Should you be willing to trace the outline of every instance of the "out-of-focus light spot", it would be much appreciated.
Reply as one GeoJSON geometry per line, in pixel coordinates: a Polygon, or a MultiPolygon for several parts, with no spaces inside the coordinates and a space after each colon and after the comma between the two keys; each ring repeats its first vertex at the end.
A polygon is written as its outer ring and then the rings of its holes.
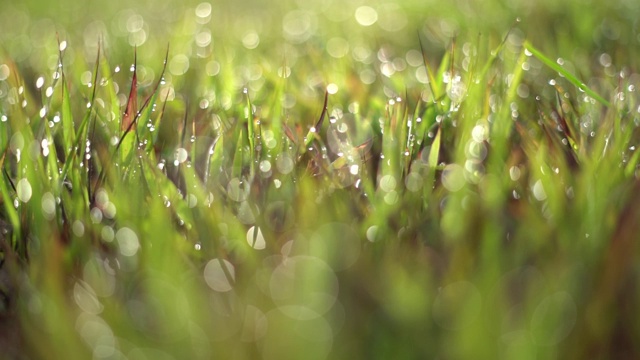
{"type": "Polygon", "coordinates": [[[182,54],[178,54],[171,59],[169,65],[169,70],[171,74],[176,75],[182,75],[188,71],[189,67],[189,59],[186,55],[182,54]]]}
{"type": "Polygon", "coordinates": [[[378,226],[374,225],[369,227],[366,232],[366,236],[367,240],[371,242],[375,242],[377,239],[378,230],[378,226]]]}
{"type": "Polygon", "coordinates": [[[291,172],[293,169],[295,164],[293,160],[289,155],[285,153],[280,153],[276,158],[276,166],[279,172],[283,174],[287,174],[291,172]]]}
{"type": "Polygon", "coordinates": [[[227,185],[227,195],[231,200],[235,201],[240,202],[244,201],[248,197],[250,189],[247,183],[242,181],[238,178],[232,178],[227,185]]]}
{"type": "Polygon", "coordinates": [[[108,226],[104,226],[101,231],[101,235],[102,239],[106,242],[112,242],[115,236],[115,233],[112,227],[108,226]]]}
{"type": "Polygon", "coordinates": [[[309,39],[315,32],[317,25],[317,20],[315,15],[311,12],[300,10],[295,10],[286,14],[283,19],[283,30],[285,38],[290,41],[296,43],[301,43],[309,39]]]}
{"type": "Polygon", "coordinates": [[[260,42],[260,38],[258,34],[257,33],[252,31],[245,34],[242,40],[243,46],[248,49],[253,49],[257,48],[260,42]]]}
{"type": "Polygon", "coordinates": [[[417,50],[414,49],[410,50],[406,53],[405,58],[407,62],[410,66],[417,67],[423,65],[424,65],[424,61],[422,53],[417,50]]]}
{"type": "Polygon", "coordinates": [[[326,89],[329,94],[335,94],[337,93],[339,89],[337,85],[333,83],[329,83],[331,84],[328,84],[326,89]]]}
{"type": "Polygon", "coordinates": [[[577,317],[577,309],[576,304],[571,294],[565,291],[559,291],[543,299],[536,308],[531,317],[530,330],[531,336],[535,344],[541,346],[552,346],[556,345],[566,338],[571,332],[575,325],[577,317]]]}
{"type": "Polygon", "coordinates": [[[188,194],[186,198],[187,202],[187,206],[190,208],[194,208],[197,206],[198,200],[195,194],[188,194]]]}
{"type": "Polygon", "coordinates": [[[140,46],[144,44],[146,42],[147,38],[147,34],[145,30],[144,29],[140,29],[140,30],[133,32],[129,33],[128,37],[128,41],[131,46],[140,46]]]}
{"type": "Polygon", "coordinates": [[[262,160],[259,165],[260,171],[264,172],[265,173],[269,172],[271,169],[271,163],[267,160],[262,160]]]}
{"type": "Polygon", "coordinates": [[[5,80],[9,77],[10,73],[10,68],[5,64],[1,64],[0,67],[0,81],[4,81],[5,80]]]}
{"type": "Polygon", "coordinates": [[[97,315],[103,311],[104,307],[99,301],[95,292],[90,285],[83,281],[79,280],[74,284],[73,295],[75,301],[79,308],[85,312],[90,314],[97,315]]]}
{"type": "Polygon", "coordinates": [[[212,11],[212,7],[210,3],[202,2],[204,3],[201,3],[196,7],[195,12],[196,16],[200,18],[206,18],[210,16],[212,11]]]}
{"type": "Polygon", "coordinates": [[[378,19],[378,14],[374,8],[367,6],[361,6],[356,9],[355,14],[355,18],[358,23],[363,26],[370,26],[374,24],[378,19]]]}
{"type": "Polygon", "coordinates": [[[81,221],[77,220],[72,224],[72,230],[74,234],[75,235],[79,237],[83,236],[85,231],[85,229],[84,225],[81,221]]]}
{"type": "Polygon", "coordinates": [[[128,257],[136,255],[139,249],[140,249],[140,245],[137,234],[131,229],[127,227],[122,227],[124,228],[119,229],[115,235],[118,243],[119,249],[121,254],[128,257]]]}
{"type": "Polygon", "coordinates": [[[335,37],[330,39],[327,43],[326,47],[327,51],[332,57],[337,58],[341,58],[347,55],[349,51],[349,43],[343,38],[339,37],[335,37]]]}
{"type": "Polygon", "coordinates": [[[174,154],[174,161],[178,163],[179,164],[184,163],[188,158],[188,152],[183,148],[177,148],[174,154]]]}
{"type": "Polygon", "coordinates": [[[396,32],[401,30],[407,25],[408,21],[406,16],[400,8],[400,6],[394,3],[387,3],[382,5],[378,10],[379,15],[378,23],[381,28],[389,32],[396,32]]]}
{"type": "Polygon", "coordinates": [[[405,185],[408,190],[412,192],[416,192],[422,189],[423,184],[424,182],[423,178],[420,174],[415,172],[411,172],[406,176],[405,181],[405,185]]]}
{"type": "Polygon", "coordinates": [[[450,164],[445,167],[442,173],[441,179],[444,187],[448,190],[452,192],[456,192],[463,188],[466,182],[464,175],[464,169],[460,165],[456,164],[450,164]]]}
{"type": "Polygon", "coordinates": [[[211,76],[215,76],[219,73],[221,68],[220,63],[214,60],[210,61],[206,64],[206,71],[207,75],[211,76]]]}
{"type": "Polygon", "coordinates": [[[547,199],[547,195],[541,180],[537,180],[534,184],[532,188],[532,191],[535,198],[539,201],[543,201],[547,199]]]}
{"type": "Polygon", "coordinates": [[[206,265],[204,271],[204,277],[207,284],[212,290],[219,292],[227,292],[232,290],[232,284],[235,280],[235,268],[230,262],[224,259],[211,259],[206,265]],[[227,273],[230,278],[227,277],[227,273]]]}
{"type": "Polygon", "coordinates": [[[385,192],[389,192],[395,190],[396,186],[397,186],[397,182],[394,176],[392,175],[384,175],[380,180],[379,185],[381,189],[385,192]]]}
{"type": "Polygon", "coordinates": [[[210,45],[211,43],[212,38],[211,33],[207,30],[199,32],[195,37],[195,40],[196,44],[200,47],[205,47],[210,45]]]}
{"type": "Polygon", "coordinates": [[[20,201],[24,203],[26,203],[31,199],[32,195],[32,189],[31,185],[28,180],[29,179],[23,178],[16,184],[16,190],[17,196],[20,201]]]}
{"type": "Polygon", "coordinates": [[[273,300],[282,312],[292,319],[309,320],[320,317],[329,311],[335,304],[339,289],[339,285],[336,275],[330,266],[318,257],[308,256],[295,256],[289,257],[275,268],[269,282],[269,290],[273,300]],[[316,280],[310,283],[308,279],[316,280]],[[306,285],[301,287],[302,282],[306,285]]]}
{"type": "Polygon", "coordinates": [[[519,167],[517,166],[512,166],[509,171],[511,180],[513,181],[517,181],[519,180],[521,175],[521,171],[519,167]]]}
{"type": "Polygon", "coordinates": [[[242,341],[246,342],[250,342],[259,340],[264,337],[267,331],[268,327],[268,323],[267,319],[265,315],[261,310],[254,306],[248,305],[245,310],[244,317],[243,328],[241,337],[242,341]]]}
{"type": "Polygon", "coordinates": [[[52,193],[48,192],[46,192],[42,197],[41,201],[41,205],[44,217],[48,220],[52,220],[54,218],[56,209],[55,199],[52,193]]]}
{"type": "Polygon", "coordinates": [[[261,229],[253,226],[247,231],[246,238],[249,245],[256,250],[260,250],[265,249],[266,243],[263,235],[261,229]]]}

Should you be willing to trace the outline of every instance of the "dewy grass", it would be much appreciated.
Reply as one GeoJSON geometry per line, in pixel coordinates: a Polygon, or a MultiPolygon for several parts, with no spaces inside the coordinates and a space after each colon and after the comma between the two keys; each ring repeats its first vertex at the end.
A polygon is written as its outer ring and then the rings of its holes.
{"type": "Polygon", "coordinates": [[[8,7],[0,13],[0,168],[0,358],[176,359],[495,358],[622,358],[640,353],[638,338],[637,242],[640,123],[635,29],[623,19],[640,11],[625,2],[607,9],[571,0],[549,7],[483,3],[482,9],[446,9],[426,1],[378,4],[326,1],[303,5],[251,3],[159,5],[143,12],[114,1],[97,10],[75,4],[100,21],[67,18],[44,20],[32,0],[24,8],[8,7]]]}
{"type": "Polygon", "coordinates": [[[602,104],[606,106],[610,106],[610,103],[591,89],[574,75],[565,69],[559,64],[557,62],[550,59],[541,52],[535,48],[531,43],[525,42],[524,46],[526,50],[539,59],[547,66],[556,71],[562,76],[564,77],[571,83],[602,104]]]}

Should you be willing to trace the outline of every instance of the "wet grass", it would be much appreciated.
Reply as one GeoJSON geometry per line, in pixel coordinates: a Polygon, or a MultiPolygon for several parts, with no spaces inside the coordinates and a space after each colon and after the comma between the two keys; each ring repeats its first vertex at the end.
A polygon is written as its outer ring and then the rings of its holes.
{"type": "Polygon", "coordinates": [[[423,15],[433,4],[413,2],[370,5],[310,2],[307,7],[284,4],[237,13],[236,5],[196,4],[142,11],[105,4],[101,20],[41,19],[46,6],[12,7],[3,16],[27,20],[29,46],[4,38],[0,55],[0,196],[0,343],[8,358],[200,359],[361,358],[516,358],[634,358],[637,353],[638,269],[639,123],[636,28],[624,19],[640,10],[624,2],[583,12],[581,3],[569,1],[561,5],[505,7],[495,2],[477,14],[465,7],[423,15]],[[494,9],[494,22],[479,19],[494,9]],[[233,21],[219,14],[240,14],[233,21]]]}

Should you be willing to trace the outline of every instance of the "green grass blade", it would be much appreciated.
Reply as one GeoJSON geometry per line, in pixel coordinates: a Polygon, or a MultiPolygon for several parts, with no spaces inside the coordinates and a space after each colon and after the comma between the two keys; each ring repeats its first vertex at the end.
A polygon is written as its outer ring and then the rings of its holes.
{"type": "Polygon", "coordinates": [[[528,41],[524,43],[526,51],[527,50],[537,58],[544,64],[564,77],[571,83],[577,87],[591,97],[607,107],[611,106],[609,101],[608,101],[591,89],[574,75],[569,72],[561,66],[538,50],[528,41]]]}
{"type": "Polygon", "coordinates": [[[440,152],[441,136],[441,129],[439,128],[430,149],[428,160],[428,164],[430,169],[435,172],[436,169],[438,165],[438,161],[440,152]]]}
{"type": "Polygon", "coordinates": [[[75,137],[75,128],[72,115],[71,106],[71,102],[68,88],[65,77],[63,74],[62,81],[62,107],[61,112],[63,136],[65,148],[68,149],[74,143],[75,137]]]}

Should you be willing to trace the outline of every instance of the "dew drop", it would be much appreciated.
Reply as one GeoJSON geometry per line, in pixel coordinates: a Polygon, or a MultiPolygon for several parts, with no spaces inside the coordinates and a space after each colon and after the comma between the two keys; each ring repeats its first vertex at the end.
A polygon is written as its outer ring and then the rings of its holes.
{"type": "Polygon", "coordinates": [[[23,178],[16,184],[16,190],[17,196],[20,201],[24,203],[26,203],[31,199],[32,195],[32,189],[31,185],[28,180],[29,179],[23,178]]]}

